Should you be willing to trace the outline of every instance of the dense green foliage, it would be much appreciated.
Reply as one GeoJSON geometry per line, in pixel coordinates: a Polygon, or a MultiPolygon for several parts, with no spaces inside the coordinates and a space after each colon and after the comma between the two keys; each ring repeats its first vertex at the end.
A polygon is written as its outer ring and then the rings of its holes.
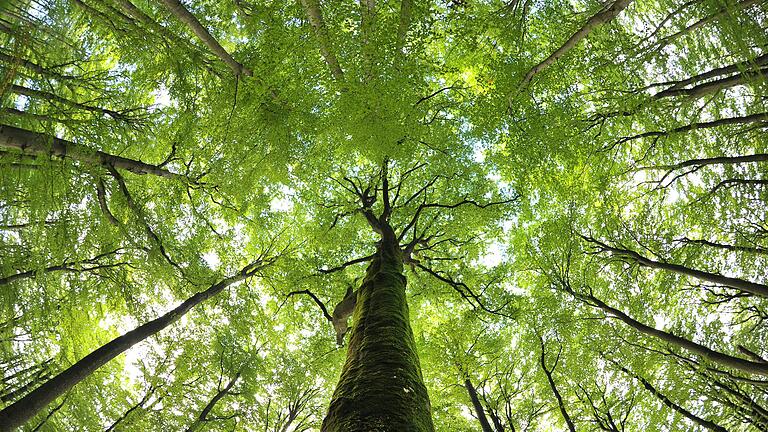
{"type": "Polygon", "coordinates": [[[768,431],[768,43],[768,4],[757,0],[513,1],[190,1],[174,9],[172,0],[0,0],[0,409],[7,406],[112,339],[163,314],[186,299],[257,261],[264,268],[196,307],[171,326],[116,357],[31,418],[21,430],[218,430],[319,431],[345,358],[332,327],[308,291],[330,309],[363,279],[368,258],[379,238],[366,221],[366,209],[385,210],[382,198],[361,205],[359,193],[367,187],[398,194],[389,220],[411,253],[405,271],[411,322],[437,431],[482,430],[467,381],[493,431],[605,430],[610,431],[728,430],[768,431]]]}

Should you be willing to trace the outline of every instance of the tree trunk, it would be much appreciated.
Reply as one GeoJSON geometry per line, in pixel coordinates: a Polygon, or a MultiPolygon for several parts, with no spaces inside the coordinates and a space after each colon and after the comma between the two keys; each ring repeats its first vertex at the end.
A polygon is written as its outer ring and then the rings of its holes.
{"type": "Polygon", "coordinates": [[[251,70],[235,60],[208,31],[197,19],[194,15],[187,10],[178,0],[160,0],[169,11],[178,19],[189,27],[197,37],[215,54],[226,64],[229,66],[236,75],[243,75],[252,76],[253,72],[251,70]]]}
{"type": "Polygon", "coordinates": [[[616,256],[620,256],[628,258],[645,267],[669,271],[732,288],[764,298],[768,298],[768,285],[753,282],[737,278],[723,276],[719,274],[702,271],[675,264],[652,260],[632,250],[615,247],[610,246],[597,240],[587,237],[583,237],[588,241],[599,246],[602,249],[616,256]]]}
{"type": "Polygon", "coordinates": [[[200,413],[194,423],[187,428],[185,432],[193,432],[199,429],[206,420],[208,416],[218,402],[229,393],[240,377],[240,373],[238,372],[223,389],[219,390],[206,405],[200,413]]]}
{"type": "Polygon", "coordinates": [[[301,0],[301,3],[308,17],[309,21],[315,32],[321,54],[328,67],[333,78],[338,81],[343,81],[344,75],[337,58],[331,50],[330,36],[324,22],[318,0],[301,0]]]}
{"type": "Polygon", "coordinates": [[[675,40],[682,36],[691,32],[696,29],[704,26],[718,20],[722,17],[736,12],[761,2],[763,0],[743,0],[733,5],[725,6],[716,12],[701,19],[679,31],[670,35],[666,36],[658,41],[655,51],[659,51],[675,40]]]}
{"type": "Polygon", "coordinates": [[[606,8],[601,8],[601,10],[594,15],[561,46],[558,49],[528,71],[519,85],[518,91],[528,85],[535,75],[546,69],[571,50],[582,40],[586,38],[597,27],[610,21],[620,14],[629,4],[632,0],[617,0],[606,8]]]}
{"type": "Polygon", "coordinates": [[[579,294],[573,291],[568,291],[577,298],[589,304],[602,310],[609,315],[616,318],[645,335],[652,336],[677,347],[683,348],[704,358],[712,362],[738,370],[743,372],[768,376],[768,364],[761,362],[756,362],[733,356],[719,352],[685,338],[646,325],[636,320],[619,310],[608,305],[599,299],[591,295],[587,295],[579,294]]]}
{"type": "Polygon", "coordinates": [[[230,285],[251,276],[258,266],[255,262],[236,275],[227,278],[194,295],[169,312],[122,335],[103,345],[16,402],[4,408],[0,413],[0,431],[9,432],[22,425],[50,403],[89,376],[100,367],[138,343],[159,332],[169,326],[187,313],[190,309],[222,291],[230,285]]]}
{"type": "Polygon", "coordinates": [[[98,114],[107,115],[116,120],[128,120],[129,116],[116,111],[104,108],[87,105],[62,97],[52,93],[34,89],[14,84],[11,85],[9,90],[13,93],[30,97],[63,104],[70,107],[98,114]]]}
{"type": "Polygon", "coordinates": [[[546,365],[546,358],[545,345],[543,339],[540,338],[541,353],[540,356],[540,365],[546,376],[550,387],[558,403],[558,407],[568,427],[568,431],[575,432],[576,430],[573,421],[566,409],[565,404],[554,380],[552,374],[556,366],[557,360],[552,369],[548,369],[546,365]]]}
{"type": "Polygon", "coordinates": [[[759,82],[765,77],[768,72],[766,69],[760,69],[756,71],[746,71],[729,77],[721,78],[696,85],[690,88],[681,88],[673,87],[653,95],[653,99],[659,99],[669,97],[685,96],[693,98],[698,98],[715,93],[721,90],[748,83],[751,81],[759,82]]]}
{"type": "Polygon", "coordinates": [[[716,432],[728,432],[725,428],[712,421],[707,420],[697,416],[681,406],[673,402],[665,395],[655,388],[648,380],[641,376],[620,365],[620,369],[624,372],[640,381],[644,387],[665,405],[687,418],[696,424],[703,427],[716,432]]]}
{"type": "MultiPolygon", "coordinates": [[[[681,89],[691,84],[697,83],[708,79],[736,73],[747,70],[753,70],[755,65],[759,68],[768,65],[768,54],[764,54],[760,56],[741,62],[718,68],[712,69],[706,72],[688,78],[683,80],[670,83],[673,84],[668,90],[674,90],[681,89]]],[[[657,93],[653,98],[660,98],[660,93],[657,93]]]]}
{"type": "Polygon", "coordinates": [[[357,303],[353,317],[354,321],[345,363],[321,430],[325,432],[404,432],[434,432],[427,389],[424,385],[410,322],[405,288],[406,280],[403,274],[402,255],[391,227],[386,224],[376,256],[368,267],[366,276],[358,292],[357,303]]]}
{"type": "Polygon", "coordinates": [[[478,397],[477,392],[475,388],[468,377],[464,382],[465,387],[467,390],[479,421],[483,432],[494,432],[490,425],[484,411],[484,409],[478,397]]]}
{"type": "Polygon", "coordinates": [[[765,255],[768,255],[768,249],[757,247],[744,246],[734,245],[719,243],[704,239],[690,239],[686,237],[680,240],[680,241],[686,244],[698,244],[720,249],[724,249],[728,251],[735,252],[747,252],[765,255]]]}
{"type": "Polygon", "coordinates": [[[172,172],[158,165],[154,165],[131,159],[91,149],[81,145],[52,136],[6,125],[0,125],[0,150],[6,148],[20,150],[25,154],[38,155],[46,154],[62,158],[66,157],[82,163],[106,166],[112,166],[119,169],[123,169],[139,175],[150,174],[171,179],[177,179],[187,182],[195,183],[186,176],[172,172]]]}

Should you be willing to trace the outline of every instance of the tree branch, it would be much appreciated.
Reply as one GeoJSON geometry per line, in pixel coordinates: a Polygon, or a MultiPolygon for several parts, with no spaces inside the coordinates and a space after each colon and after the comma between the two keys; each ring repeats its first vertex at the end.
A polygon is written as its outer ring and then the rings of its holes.
{"type": "Polygon", "coordinates": [[[324,316],[328,321],[332,321],[332,317],[328,311],[328,310],[324,303],[313,293],[308,289],[304,290],[296,291],[289,292],[286,298],[283,302],[280,307],[287,301],[287,299],[294,295],[305,294],[309,296],[317,305],[321,310],[324,316]]]}
{"type": "Polygon", "coordinates": [[[449,277],[442,274],[416,261],[415,266],[420,269],[426,272],[432,276],[450,286],[457,292],[474,308],[477,307],[488,313],[512,319],[514,316],[500,312],[508,303],[494,310],[488,308],[482,301],[479,295],[475,294],[465,283],[455,281],[449,277]]]}
{"type": "Polygon", "coordinates": [[[340,271],[352,265],[358,264],[372,260],[377,254],[372,254],[367,256],[354,259],[346,262],[338,266],[328,269],[319,269],[319,272],[323,274],[328,274],[340,271]]]}
{"type": "Polygon", "coordinates": [[[746,116],[724,118],[712,121],[695,123],[679,127],[666,131],[651,131],[620,139],[615,143],[619,144],[636,139],[650,137],[661,137],[683,132],[687,132],[700,129],[705,129],[718,127],[726,125],[757,123],[761,123],[764,127],[768,127],[768,113],[759,113],[746,116]]]}

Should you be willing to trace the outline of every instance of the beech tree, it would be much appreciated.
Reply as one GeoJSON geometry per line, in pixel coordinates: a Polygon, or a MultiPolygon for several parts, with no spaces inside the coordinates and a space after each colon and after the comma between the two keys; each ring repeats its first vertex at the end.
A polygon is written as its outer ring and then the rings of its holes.
{"type": "Polygon", "coordinates": [[[0,430],[389,431],[667,431],[671,430],[768,431],[768,274],[767,167],[768,9],[762,0],[352,1],[6,0],[0,10],[0,430]]]}

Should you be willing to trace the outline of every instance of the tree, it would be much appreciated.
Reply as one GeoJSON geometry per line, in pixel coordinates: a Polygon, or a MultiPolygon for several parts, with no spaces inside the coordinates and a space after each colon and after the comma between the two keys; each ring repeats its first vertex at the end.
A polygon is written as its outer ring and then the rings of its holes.
{"type": "Polygon", "coordinates": [[[294,1],[7,0],[0,11],[0,430],[263,430],[276,432],[374,430],[456,431],[583,430],[768,430],[767,263],[767,58],[766,3],[759,0],[559,1],[294,1]]]}

